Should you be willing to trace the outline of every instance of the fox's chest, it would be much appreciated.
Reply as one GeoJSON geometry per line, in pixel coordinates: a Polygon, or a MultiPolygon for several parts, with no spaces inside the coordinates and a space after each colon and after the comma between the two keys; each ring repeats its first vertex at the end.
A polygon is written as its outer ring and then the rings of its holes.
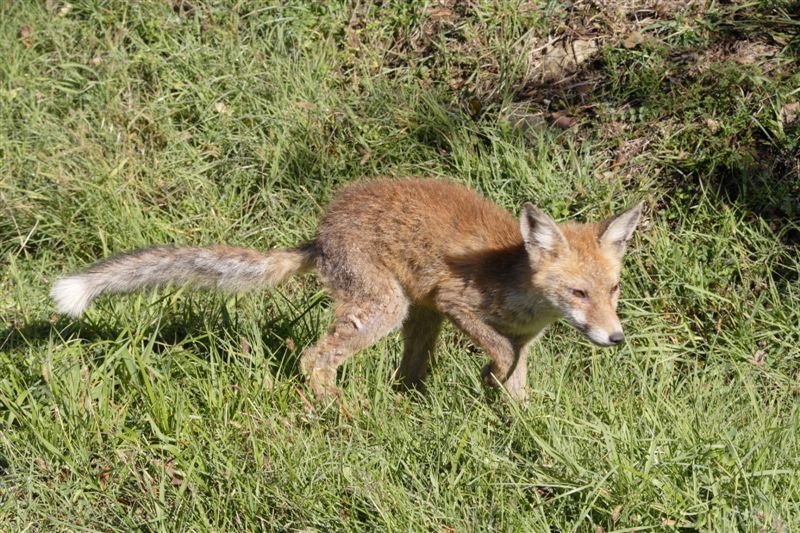
{"type": "Polygon", "coordinates": [[[542,300],[536,300],[520,295],[512,295],[506,299],[503,311],[493,320],[495,329],[510,337],[533,339],[541,334],[545,329],[559,318],[558,312],[542,300]]]}
{"type": "Polygon", "coordinates": [[[526,339],[533,339],[537,337],[549,326],[556,320],[556,317],[544,316],[539,316],[525,321],[505,321],[495,324],[496,328],[505,335],[510,337],[526,339]]]}

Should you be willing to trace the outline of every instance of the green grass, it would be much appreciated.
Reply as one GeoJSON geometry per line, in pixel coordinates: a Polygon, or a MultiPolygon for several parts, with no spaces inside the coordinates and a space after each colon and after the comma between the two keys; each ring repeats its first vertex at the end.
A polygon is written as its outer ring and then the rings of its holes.
{"type": "Polygon", "coordinates": [[[625,15],[626,4],[490,1],[446,7],[449,3],[215,3],[85,1],[0,3],[0,422],[0,526],[4,530],[163,530],[620,531],[643,530],[789,531],[800,528],[800,200],[800,135],[797,118],[800,9],[796,2],[718,3],[625,15]],[[478,383],[483,355],[449,327],[426,394],[395,394],[389,378],[399,361],[400,341],[395,335],[356,357],[342,370],[343,406],[312,410],[297,371],[297,353],[326,330],[330,303],[312,276],[294,280],[279,290],[229,298],[177,289],[103,299],[78,322],[57,317],[47,294],[55,277],[114,253],[154,243],[226,243],[261,248],[295,244],[311,236],[322,208],[342,184],[375,176],[432,175],[468,184],[514,212],[530,199],[558,218],[596,219],[645,197],[649,217],[627,257],[621,306],[628,340],[622,349],[598,349],[564,325],[554,326],[533,349],[529,372],[532,401],[518,406],[478,383]],[[589,35],[599,40],[596,54],[559,82],[536,80],[535,52],[549,37],[589,35]],[[554,111],[577,122],[567,131],[547,124],[554,111]],[[641,31],[645,41],[628,47],[623,40],[633,30],[641,31]]]}

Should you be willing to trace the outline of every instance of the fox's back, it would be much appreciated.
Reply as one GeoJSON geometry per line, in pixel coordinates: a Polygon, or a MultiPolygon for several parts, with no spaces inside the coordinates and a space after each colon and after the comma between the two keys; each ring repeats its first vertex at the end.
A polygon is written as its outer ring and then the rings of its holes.
{"type": "Polygon", "coordinates": [[[405,179],[401,180],[379,180],[346,187],[330,205],[320,224],[316,239],[326,265],[319,265],[334,275],[349,275],[343,269],[367,271],[374,266],[395,276],[412,298],[423,299],[449,271],[448,263],[451,259],[488,251],[520,247],[522,241],[517,220],[511,214],[474,192],[462,186],[442,181],[405,179]]]}

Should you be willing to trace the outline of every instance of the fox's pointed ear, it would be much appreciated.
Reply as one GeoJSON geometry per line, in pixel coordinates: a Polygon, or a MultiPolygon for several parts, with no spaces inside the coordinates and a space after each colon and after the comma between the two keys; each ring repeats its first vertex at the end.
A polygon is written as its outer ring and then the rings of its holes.
{"type": "Polygon", "coordinates": [[[566,239],[556,223],[551,217],[530,203],[524,203],[520,218],[520,230],[527,249],[529,253],[554,252],[567,244],[566,239]]]}
{"type": "Polygon", "coordinates": [[[601,225],[599,240],[602,247],[611,247],[621,255],[624,251],[627,243],[633,234],[640,220],[643,206],[643,201],[633,207],[604,221],[601,225]]]}

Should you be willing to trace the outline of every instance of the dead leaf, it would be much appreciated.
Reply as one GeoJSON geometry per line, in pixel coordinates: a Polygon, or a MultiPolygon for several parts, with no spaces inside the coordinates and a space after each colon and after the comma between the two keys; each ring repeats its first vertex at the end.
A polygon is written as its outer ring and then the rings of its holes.
{"type": "Polygon", "coordinates": [[[32,27],[27,25],[21,27],[19,31],[19,37],[21,42],[26,48],[30,48],[33,44],[31,39],[32,31],[32,27]]]}
{"type": "Polygon", "coordinates": [[[295,343],[292,338],[287,338],[285,339],[285,343],[287,347],[290,351],[294,352],[296,351],[296,347],[295,343]]]}
{"type": "Polygon", "coordinates": [[[623,46],[627,49],[632,49],[644,42],[644,38],[639,31],[634,31],[627,36],[623,41],[623,46]]]}
{"type": "Polygon", "coordinates": [[[71,11],[73,6],[69,3],[65,3],[58,11],[58,16],[63,17],[67,15],[71,11]]]}
{"type": "Polygon", "coordinates": [[[780,117],[783,124],[786,125],[791,124],[796,121],[800,112],[800,103],[796,102],[792,102],[783,105],[780,112],[780,117]]]}
{"type": "Polygon", "coordinates": [[[763,367],[766,361],[767,356],[767,352],[764,350],[758,350],[753,354],[752,363],[759,367],[763,367]]]}
{"type": "Polygon", "coordinates": [[[249,354],[251,350],[251,348],[249,343],[246,337],[242,336],[240,336],[240,343],[241,349],[244,354],[249,354]]]}
{"type": "Polygon", "coordinates": [[[561,42],[545,47],[544,51],[544,55],[538,67],[541,71],[542,81],[553,81],[561,79],[568,75],[577,71],[579,67],[594,55],[598,48],[598,41],[595,39],[579,39],[568,43],[561,42]]]}
{"type": "Polygon", "coordinates": [[[674,520],[670,519],[663,519],[662,521],[662,525],[669,526],[674,526],[678,523],[674,520]]]}
{"type": "Polygon", "coordinates": [[[620,517],[623,506],[622,505],[618,505],[612,510],[611,517],[612,524],[616,524],[620,517]]]}
{"type": "Polygon", "coordinates": [[[720,124],[717,120],[710,118],[706,120],[706,124],[709,129],[712,133],[716,133],[720,128],[720,124]]]}
{"type": "Polygon", "coordinates": [[[436,7],[427,9],[427,13],[430,18],[435,20],[450,19],[455,14],[452,10],[446,7],[436,7]]]}
{"type": "Polygon", "coordinates": [[[594,55],[598,48],[598,42],[596,39],[584,40],[580,40],[580,39],[573,42],[571,48],[574,61],[577,67],[578,66],[585,62],[594,55]]]}
{"type": "Polygon", "coordinates": [[[466,81],[462,78],[452,78],[449,82],[449,86],[451,90],[456,91],[460,89],[465,85],[466,81]]]}
{"type": "Polygon", "coordinates": [[[182,485],[184,481],[181,476],[174,467],[175,458],[171,458],[166,461],[162,461],[157,459],[153,462],[158,466],[163,468],[165,473],[170,477],[170,481],[171,485],[176,486],[182,485]]]}
{"type": "Polygon", "coordinates": [[[311,102],[303,101],[299,101],[301,102],[297,102],[298,107],[299,107],[307,111],[312,111],[317,109],[317,105],[311,102]]]}
{"type": "Polygon", "coordinates": [[[228,115],[226,114],[230,114],[230,112],[228,106],[224,103],[220,101],[215,103],[214,106],[215,109],[218,113],[228,115]]]}
{"type": "Polygon", "coordinates": [[[130,450],[117,450],[117,456],[123,463],[128,464],[133,464],[135,457],[135,453],[130,450]]]}
{"type": "Polygon", "coordinates": [[[44,459],[39,457],[34,460],[35,465],[41,470],[44,471],[48,471],[49,469],[47,464],[44,459]]]}
{"type": "Polygon", "coordinates": [[[553,125],[565,130],[575,126],[579,121],[575,118],[559,112],[555,112],[550,114],[550,117],[553,125]]]}
{"type": "Polygon", "coordinates": [[[742,65],[752,65],[758,63],[762,63],[770,57],[774,56],[777,52],[776,48],[767,44],[753,41],[743,40],[738,42],[733,46],[732,56],[733,60],[742,65]]]}
{"type": "Polygon", "coordinates": [[[98,476],[98,480],[99,486],[101,490],[105,490],[107,488],[111,470],[107,467],[102,470],[98,476]]]}

